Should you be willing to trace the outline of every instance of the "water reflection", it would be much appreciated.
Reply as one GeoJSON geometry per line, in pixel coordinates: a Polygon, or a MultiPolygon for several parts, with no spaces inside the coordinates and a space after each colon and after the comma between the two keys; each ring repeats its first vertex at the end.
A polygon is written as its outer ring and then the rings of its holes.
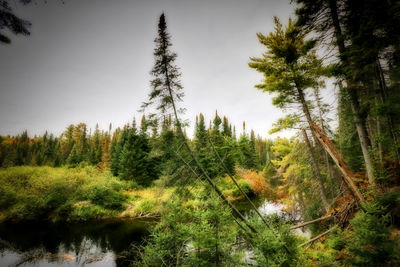
{"type": "Polygon", "coordinates": [[[108,221],[106,222],[101,222],[65,224],[35,223],[11,224],[13,223],[0,224],[0,266],[108,266],[127,266],[131,259],[120,256],[122,252],[128,249],[131,243],[139,244],[147,234],[147,229],[151,222],[141,221],[108,221]]]}

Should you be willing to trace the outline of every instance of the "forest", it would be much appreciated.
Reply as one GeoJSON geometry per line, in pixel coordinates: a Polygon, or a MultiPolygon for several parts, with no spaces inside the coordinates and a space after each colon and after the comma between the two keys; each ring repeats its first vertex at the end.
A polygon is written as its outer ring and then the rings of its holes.
{"type": "MultiPolygon", "coordinates": [[[[184,119],[184,89],[180,80],[185,70],[178,67],[167,22],[168,14],[162,13],[157,20],[157,35],[154,40],[153,65],[148,96],[130,122],[122,127],[109,126],[107,130],[89,129],[85,123],[70,124],[59,137],[50,133],[32,136],[25,131],[17,135],[0,135],[0,248],[22,255],[18,265],[40,263],[44,259],[60,263],[60,257],[67,261],[66,256],[57,251],[45,252],[25,251],[11,240],[3,238],[1,225],[8,225],[39,222],[94,225],[108,220],[125,221],[129,224],[143,220],[152,223],[146,227],[145,236],[140,242],[127,241],[130,245],[117,253],[116,266],[400,266],[400,116],[400,1],[354,0],[294,0],[295,14],[285,22],[274,16],[274,30],[266,34],[254,33],[263,49],[263,53],[249,56],[248,67],[264,77],[253,89],[273,96],[271,104],[282,110],[282,116],[270,128],[269,134],[276,136],[289,129],[295,134],[291,137],[266,138],[242,124],[240,129],[219,109],[211,119],[199,113],[193,122],[184,119]],[[323,101],[324,90],[334,90],[338,100],[336,110],[323,101]],[[265,203],[282,207],[279,212],[262,212],[265,203]],[[337,115],[330,120],[332,112],[337,115]]],[[[27,22],[13,15],[7,1],[2,1],[0,29],[7,28],[15,34],[30,34],[27,22]]],[[[10,43],[11,39],[0,32],[0,42],[10,43]]]]}

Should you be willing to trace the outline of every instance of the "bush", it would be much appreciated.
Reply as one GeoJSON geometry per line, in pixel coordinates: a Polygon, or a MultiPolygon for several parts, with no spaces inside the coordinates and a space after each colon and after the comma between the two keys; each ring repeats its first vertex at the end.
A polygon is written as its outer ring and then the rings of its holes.
{"type": "Polygon", "coordinates": [[[140,258],[135,266],[243,266],[241,261],[242,255],[235,250],[231,245],[236,242],[237,230],[231,216],[229,209],[222,205],[219,199],[215,197],[210,197],[210,187],[203,192],[196,192],[196,199],[201,201],[193,201],[191,205],[185,206],[181,200],[175,198],[170,200],[163,209],[161,220],[151,232],[151,238],[145,246],[141,248],[140,258]]]}
{"type": "Polygon", "coordinates": [[[159,206],[159,201],[155,199],[145,199],[138,201],[134,209],[134,211],[136,215],[145,214],[149,214],[154,213],[155,209],[159,206]]]}
{"type": "Polygon", "coordinates": [[[343,237],[342,235],[342,231],[339,229],[340,228],[336,226],[332,228],[331,231],[330,235],[326,242],[327,247],[328,247],[339,251],[346,247],[346,241],[343,237]]]}
{"type": "MultiPolygon", "coordinates": [[[[244,180],[239,180],[238,183],[243,192],[249,197],[254,197],[255,195],[254,191],[253,190],[248,182],[244,180]]],[[[243,194],[235,185],[234,191],[233,189],[232,195],[236,197],[243,195],[243,194]]]]}
{"type": "Polygon", "coordinates": [[[79,213],[83,218],[104,216],[113,213],[113,209],[118,211],[122,209],[126,198],[120,191],[122,189],[127,186],[125,182],[121,182],[118,178],[114,177],[108,172],[101,172],[95,167],[91,166],[87,166],[79,168],[70,168],[30,167],[25,166],[0,169],[0,209],[3,219],[8,220],[60,220],[79,219],[79,213]],[[81,206],[74,204],[86,200],[90,200],[96,208],[90,207],[88,211],[83,211],[81,206]],[[92,211],[95,216],[88,216],[92,211]]]}
{"type": "Polygon", "coordinates": [[[354,219],[351,220],[351,225],[354,231],[349,231],[346,233],[349,240],[346,247],[350,257],[347,258],[347,263],[356,266],[373,266],[386,265],[386,266],[399,264],[400,256],[399,257],[400,245],[399,240],[391,238],[391,233],[388,227],[388,215],[382,215],[383,208],[375,202],[363,204],[365,210],[357,213],[354,219]]]}
{"type": "Polygon", "coordinates": [[[259,196],[263,196],[272,199],[274,194],[267,180],[262,174],[257,172],[258,171],[250,170],[237,169],[238,174],[250,185],[252,192],[257,195],[259,196]]]}
{"type": "Polygon", "coordinates": [[[88,203],[77,203],[79,204],[75,204],[73,209],[69,215],[71,219],[75,220],[84,221],[96,219],[100,219],[108,215],[112,215],[112,213],[97,205],[92,205],[88,203]]]}
{"type": "Polygon", "coordinates": [[[400,260],[399,252],[400,250],[400,243],[398,238],[392,238],[389,226],[389,218],[386,212],[387,207],[383,207],[379,199],[375,201],[363,203],[363,211],[359,211],[351,221],[349,227],[343,231],[336,227],[332,229],[331,233],[325,244],[328,249],[324,249],[324,255],[321,255],[315,259],[318,264],[322,264],[324,260],[325,256],[334,258],[336,257],[339,261],[334,264],[341,264],[345,266],[399,266],[400,260]]]}
{"type": "Polygon", "coordinates": [[[89,194],[89,199],[93,204],[102,206],[103,207],[109,209],[122,210],[124,207],[124,203],[126,199],[126,197],[122,194],[104,186],[103,187],[97,186],[93,188],[89,194]]]}
{"type": "Polygon", "coordinates": [[[262,222],[260,218],[256,216],[252,216],[250,221],[253,227],[258,230],[257,235],[254,235],[252,239],[255,249],[256,260],[259,266],[297,266],[300,259],[300,251],[298,247],[300,240],[291,232],[289,224],[275,214],[266,217],[269,226],[268,227],[262,222]]]}

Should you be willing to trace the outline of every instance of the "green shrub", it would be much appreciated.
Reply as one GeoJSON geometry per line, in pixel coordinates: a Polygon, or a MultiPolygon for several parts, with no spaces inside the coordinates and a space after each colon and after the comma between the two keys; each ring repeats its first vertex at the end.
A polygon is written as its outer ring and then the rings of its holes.
{"type": "Polygon", "coordinates": [[[108,209],[112,209],[119,210],[123,209],[124,205],[123,205],[126,198],[124,195],[109,188],[105,187],[95,186],[97,187],[93,187],[89,193],[89,199],[93,204],[102,206],[103,207],[108,209]]]}
{"type": "Polygon", "coordinates": [[[385,209],[374,201],[363,205],[365,211],[361,211],[356,214],[355,218],[351,220],[351,225],[354,231],[347,231],[348,240],[346,248],[350,256],[347,260],[348,265],[361,266],[370,266],[395,265],[399,264],[400,257],[399,253],[400,249],[400,244],[398,239],[391,238],[391,233],[388,224],[388,215],[383,215],[382,211],[385,209]]]}
{"type": "MultiPolygon", "coordinates": [[[[240,187],[245,194],[250,197],[254,197],[255,195],[255,193],[248,182],[244,180],[239,180],[238,183],[240,187]]],[[[243,194],[239,189],[236,185],[232,193],[233,196],[237,197],[243,195],[243,194]]]]}
{"type": "Polygon", "coordinates": [[[159,204],[157,200],[151,199],[143,199],[145,200],[140,200],[135,207],[135,214],[148,214],[153,213],[154,210],[158,205],[159,204]]]}
{"type": "Polygon", "coordinates": [[[70,215],[70,216],[73,220],[86,221],[95,219],[99,219],[103,218],[112,214],[112,213],[97,205],[75,205],[70,215]]]}
{"type": "Polygon", "coordinates": [[[113,210],[120,211],[124,206],[126,198],[120,191],[126,187],[126,183],[113,176],[108,172],[101,172],[96,167],[90,166],[83,166],[75,168],[30,167],[26,166],[0,169],[0,211],[4,220],[58,220],[79,219],[77,215],[81,214],[85,219],[89,217],[98,217],[107,214],[113,213],[113,210]],[[85,200],[89,200],[94,204],[99,208],[92,208],[88,211],[77,211],[74,204],[85,200]],[[95,216],[90,216],[86,213],[95,213],[95,216]],[[103,210],[108,208],[108,212],[103,210]]]}
{"type": "Polygon", "coordinates": [[[8,208],[17,202],[17,196],[15,192],[15,191],[8,187],[4,186],[5,187],[0,187],[0,210],[6,209],[8,208]]]}
{"type": "Polygon", "coordinates": [[[200,200],[199,202],[195,201],[198,205],[194,205],[185,206],[181,200],[175,198],[170,200],[163,209],[160,223],[155,226],[151,233],[150,239],[146,245],[142,247],[141,256],[135,266],[243,266],[242,258],[242,254],[237,252],[231,245],[236,242],[237,230],[231,216],[229,209],[222,205],[219,199],[214,196],[210,196],[210,187],[204,192],[196,192],[195,200],[200,200]]]}
{"type": "Polygon", "coordinates": [[[50,211],[55,209],[61,206],[68,200],[70,191],[61,183],[56,183],[50,187],[47,194],[43,197],[46,204],[46,208],[50,211]]]}
{"type": "Polygon", "coordinates": [[[339,251],[346,247],[346,241],[343,237],[342,232],[339,228],[339,227],[336,226],[331,229],[331,232],[328,239],[325,241],[327,247],[339,251]]]}
{"type": "Polygon", "coordinates": [[[275,214],[265,217],[268,223],[268,227],[263,223],[259,217],[253,215],[250,221],[253,227],[258,230],[257,234],[253,236],[252,241],[254,243],[256,260],[259,266],[296,266],[300,260],[300,251],[298,247],[300,240],[291,232],[289,223],[275,214]]]}

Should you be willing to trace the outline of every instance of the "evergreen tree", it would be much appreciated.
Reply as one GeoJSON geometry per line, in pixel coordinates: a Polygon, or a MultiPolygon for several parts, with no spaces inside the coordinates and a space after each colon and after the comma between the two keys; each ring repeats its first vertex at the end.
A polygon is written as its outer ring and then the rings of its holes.
{"type": "Polygon", "coordinates": [[[228,121],[228,120],[224,115],[223,120],[222,131],[222,135],[228,137],[232,137],[232,131],[231,126],[228,121]]]}
{"type": "Polygon", "coordinates": [[[203,114],[200,113],[198,122],[195,130],[194,149],[200,162],[204,168],[211,177],[215,177],[217,175],[216,166],[216,162],[212,151],[209,144],[209,134],[206,128],[205,122],[203,114]]]}
{"type": "Polygon", "coordinates": [[[118,129],[114,132],[111,144],[111,156],[110,169],[112,173],[114,176],[118,176],[120,168],[120,164],[121,152],[124,146],[127,141],[128,133],[128,126],[125,126],[123,130],[121,131],[118,129]]]}
{"type": "MultiPolygon", "coordinates": [[[[373,98],[380,97],[375,93],[384,91],[384,79],[380,68],[379,51],[387,44],[387,40],[398,40],[399,36],[398,30],[389,30],[389,28],[394,29],[393,25],[398,25],[399,18],[393,14],[393,8],[396,4],[389,1],[382,4],[374,0],[359,1],[341,0],[320,0],[316,1],[302,0],[296,0],[300,5],[296,12],[298,16],[297,24],[304,25],[318,32],[321,40],[333,34],[335,47],[338,51],[338,62],[335,73],[340,83],[344,82],[346,90],[339,92],[348,96],[352,117],[352,122],[357,132],[367,174],[370,184],[375,184],[375,173],[373,159],[371,152],[371,129],[368,133],[368,110],[373,98]],[[381,89],[373,91],[373,80],[381,85],[381,89]],[[393,36],[385,36],[389,32],[393,33],[393,36]],[[387,29],[388,24],[392,26],[387,29]]],[[[398,142],[394,133],[393,123],[388,124],[396,148],[398,142]]],[[[390,117],[387,121],[394,122],[390,117]]],[[[377,128],[382,128],[378,123],[377,128]]]]}
{"type": "MultiPolygon", "coordinates": [[[[170,132],[172,130],[165,131],[168,128],[164,128],[164,132],[160,134],[162,138],[166,138],[175,145],[165,149],[163,149],[166,156],[173,154],[179,153],[181,157],[185,158],[188,151],[177,150],[182,147],[183,142],[186,148],[190,148],[183,129],[184,124],[179,119],[178,114],[182,114],[184,110],[176,106],[178,102],[182,101],[184,95],[182,86],[180,82],[181,73],[175,63],[177,55],[170,50],[172,44],[170,40],[170,35],[167,31],[167,26],[164,13],[162,13],[159,19],[158,28],[158,37],[154,40],[156,47],[153,54],[155,59],[155,62],[151,73],[153,77],[151,84],[152,89],[149,95],[148,102],[145,102],[141,105],[143,110],[152,106],[158,111],[158,115],[155,113],[150,113],[149,120],[156,118],[160,115],[165,118],[169,129],[174,124],[174,129],[170,132]],[[174,115],[175,121],[171,120],[174,115]]],[[[176,175],[182,163],[175,166],[173,171],[167,159],[168,172],[175,178],[181,177],[176,175]]],[[[177,158],[175,154],[173,158],[177,158]]]]}
{"type": "Polygon", "coordinates": [[[29,164],[29,160],[30,161],[28,157],[29,155],[29,139],[27,131],[25,130],[17,139],[16,154],[17,152],[16,165],[25,165],[29,164]]]}
{"type": "Polygon", "coordinates": [[[102,160],[102,154],[103,154],[101,142],[101,134],[97,123],[96,126],[95,132],[92,138],[90,139],[93,139],[90,145],[89,160],[89,162],[93,165],[98,165],[102,160]]]}
{"type": "Polygon", "coordinates": [[[143,109],[155,104],[157,110],[163,114],[169,116],[171,115],[170,111],[172,110],[176,113],[183,112],[183,110],[174,106],[176,101],[182,101],[184,94],[182,90],[183,88],[179,80],[181,75],[178,68],[174,63],[177,57],[176,53],[171,52],[170,48],[172,45],[170,41],[170,36],[168,32],[164,13],[163,12],[159,19],[158,28],[158,36],[154,41],[156,45],[154,52],[155,61],[154,66],[151,72],[154,78],[151,82],[152,90],[149,96],[149,101],[142,104],[143,109]]]}
{"type": "Polygon", "coordinates": [[[133,181],[140,185],[145,186],[150,185],[152,181],[158,178],[155,169],[155,162],[151,159],[149,154],[151,150],[148,139],[146,135],[142,133],[138,134],[136,128],[131,128],[127,130],[127,135],[126,140],[121,148],[119,159],[119,163],[118,174],[122,179],[127,180],[133,181]]]}
{"type": "MultiPolygon", "coordinates": [[[[22,19],[15,15],[9,3],[9,1],[5,0],[0,0],[0,43],[11,44],[11,39],[4,32],[16,34],[29,35],[30,33],[28,29],[31,25],[29,21],[22,19]]],[[[31,2],[31,0],[19,0],[23,4],[27,4],[31,2]]]]}
{"type": "MultiPolygon", "coordinates": [[[[314,48],[316,43],[313,39],[306,40],[307,31],[305,31],[293,24],[290,18],[285,30],[279,21],[275,16],[275,31],[266,36],[258,34],[259,41],[267,47],[267,52],[263,54],[263,58],[251,58],[251,62],[249,66],[264,74],[265,81],[256,87],[261,90],[277,95],[273,100],[273,104],[281,108],[285,108],[292,104],[299,104],[302,110],[309,128],[312,129],[312,121],[311,112],[308,104],[306,100],[306,90],[320,85],[320,80],[325,71],[321,61],[317,56],[314,48]]],[[[315,177],[319,182],[321,197],[327,211],[330,209],[322,176],[318,160],[308,139],[307,132],[303,129],[303,133],[307,144],[315,177]]],[[[317,137],[313,134],[316,145],[321,147],[317,137]]]]}
{"type": "Polygon", "coordinates": [[[67,127],[66,131],[62,134],[61,139],[61,148],[63,152],[62,155],[62,161],[65,163],[68,157],[71,152],[75,142],[73,137],[74,125],[72,124],[67,127]]]}
{"type": "Polygon", "coordinates": [[[249,169],[256,169],[257,167],[257,160],[255,152],[248,137],[244,132],[240,137],[238,142],[239,150],[239,165],[244,168],[249,169]]]}

